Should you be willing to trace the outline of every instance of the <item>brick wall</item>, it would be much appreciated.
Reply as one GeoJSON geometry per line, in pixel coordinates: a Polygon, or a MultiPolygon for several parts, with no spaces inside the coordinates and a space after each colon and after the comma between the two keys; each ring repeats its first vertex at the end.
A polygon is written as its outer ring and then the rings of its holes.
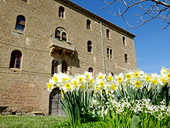
{"type": "Polygon", "coordinates": [[[84,73],[90,67],[92,67],[94,72],[94,76],[99,72],[103,72],[103,58],[102,49],[101,26],[100,20],[103,21],[102,29],[103,35],[104,49],[106,73],[112,72],[114,73],[124,72],[128,69],[137,69],[136,57],[134,43],[134,35],[120,28],[82,8],[67,0],[57,0],[59,1],[51,0],[31,0],[27,3],[20,0],[7,0],[3,1],[1,0],[0,3],[0,72],[0,106],[10,106],[4,111],[7,113],[30,114],[34,112],[41,112],[47,115],[49,110],[49,98],[50,94],[47,90],[46,84],[51,76],[51,70],[52,60],[57,60],[59,64],[58,69],[61,72],[61,64],[64,59],[68,66],[68,74],[84,73]],[[74,44],[75,49],[73,57],[68,51],[64,56],[61,57],[61,49],[56,49],[50,54],[50,48],[52,42],[53,44],[52,38],[55,34],[55,30],[58,26],[62,28],[67,32],[67,42],[74,44]],[[21,69],[9,68],[10,64],[11,54],[15,50],[19,50],[22,54],[21,69]],[[23,15],[26,19],[24,31],[15,30],[17,15],[23,15]],[[60,5],[65,8],[65,18],[58,17],[60,5]],[[113,58],[107,58],[107,48],[109,45],[112,49],[113,58]],[[92,41],[92,53],[87,52],[87,42],[92,41]],[[86,29],[86,22],[88,18],[91,22],[91,30],[86,29]],[[106,29],[109,29],[110,33],[110,38],[106,38],[106,29]],[[125,63],[124,53],[128,55],[128,63],[125,63]],[[124,36],[126,40],[126,45],[123,45],[122,37],[124,36]]]}

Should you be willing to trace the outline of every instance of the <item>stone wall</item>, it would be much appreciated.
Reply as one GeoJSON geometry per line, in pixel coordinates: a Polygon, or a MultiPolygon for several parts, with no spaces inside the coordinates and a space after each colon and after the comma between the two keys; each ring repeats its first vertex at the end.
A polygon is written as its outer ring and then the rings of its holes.
{"type": "Polygon", "coordinates": [[[104,51],[106,74],[110,72],[116,73],[123,72],[129,69],[137,69],[136,57],[134,43],[134,35],[118,27],[90,12],[67,0],[29,0],[28,4],[21,0],[1,0],[0,3],[0,65],[0,106],[8,106],[8,107],[3,114],[15,114],[30,115],[34,113],[43,113],[48,116],[49,112],[49,100],[50,94],[47,90],[46,84],[51,76],[51,72],[52,60],[57,60],[59,64],[58,71],[61,71],[61,64],[64,59],[68,66],[68,74],[84,73],[90,67],[92,67],[94,76],[98,73],[103,71],[103,55],[101,31],[101,19],[102,21],[102,28],[104,47],[104,51]],[[50,48],[52,43],[53,43],[52,38],[55,34],[55,30],[58,26],[62,28],[67,32],[67,42],[74,44],[75,49],[73,57],[69,52],[61,56],[61,49],[55,49],[52,53],[50,48]],[[9,68],[10,64],[11,54],[15,50],[19,50],[22,54],[21,69],[9,68]],[[15,29],[16,23],[16,19],[18,15],[23,15],[26,20],[24,31],[17,30],[15,29]],[[60,5],[65,8],[65,18],[58,17],[60,5]],[[112,48],[113,53],[113,58],[107,58],[107,48],[108,46],[112,48]],[[87,52],[87,42],[92,41],[92,53],[87,52]],[[87,29],[86,26],[87,19],[91,20],[91,30],[87,29]],[[106,29],[110,29],[110,38],[106,38],[106,29]],[[125,63],[124,53],[128,55],[128,63],[125,63]],[[123,45],[122,39],[124,36],[126,40],[126,45],[123,45]]]}

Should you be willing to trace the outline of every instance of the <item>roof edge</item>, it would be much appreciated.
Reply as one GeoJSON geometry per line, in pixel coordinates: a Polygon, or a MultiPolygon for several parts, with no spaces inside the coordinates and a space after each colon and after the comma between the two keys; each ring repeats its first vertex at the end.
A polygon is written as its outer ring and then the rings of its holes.
{"type": "Polygon", "coordinates": [[[123,29],[112,23],[97,15],[93,13],[82,7],[78,5],[73,2],[72,2],[69,0],[55,0],[53,1],[58,1],[59,3],[59,1],[64,3],[68,5],[70,5],[74,8],[79,10],[85,13],[90,16],[94,17],[98,20],[103,22],[103,23],[107,24],[112,27],[118,30],[119,31],[124,33],[132,37],[133,38],[137,36],[123,29]]]}

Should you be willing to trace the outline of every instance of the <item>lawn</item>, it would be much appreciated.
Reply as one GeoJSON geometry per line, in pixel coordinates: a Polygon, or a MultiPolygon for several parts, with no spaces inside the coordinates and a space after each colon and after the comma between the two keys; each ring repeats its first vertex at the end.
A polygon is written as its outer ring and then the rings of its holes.
{"type": "Polygon", "coordinates": [[[60,126],[65,127],[63,126],[67,127],[68,123],[69,124],[66,118],[66,117],[49,116],[14,116],[10,115],[8,116],[0,116],[0,128],[53,128],[62,127],[60,126]]]}

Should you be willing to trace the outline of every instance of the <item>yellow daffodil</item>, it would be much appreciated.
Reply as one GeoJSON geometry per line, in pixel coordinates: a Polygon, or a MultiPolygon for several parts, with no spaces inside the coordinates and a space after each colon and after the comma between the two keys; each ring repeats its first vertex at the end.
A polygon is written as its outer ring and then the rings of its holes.
{"type": "Polygon", "coordinates": [[[137,72],[135,72],[134,75],[135,78],[138,78],[139,77],[139,73],[137,72]]]}
{"type": "Polygon", "coordinates": [[[104,87],[104,82],[101,82],[99,83],[100,87],[104,87]]]}
{"type": "Polygon", "coordinates": [[[145,78],[148,83],[151,79],[151,77],[150,76],[146,76],[145,78]]]}
{"type": "Polygon", "coordinates": [[[119,83],[122,82],[122,77],[118,77],[117,80],[119,83]]]}
{"type": "Polygon", "coordinates": [[[111,81],[112,80],[112,76],[111,75],[107,77],[108,81],[111,81]]]}
{"type": "Polygon", "coordinates": [[[111,85],[111,89],[114,90],[116,89],[116,85],[112,84],[114,85],[111,85]]]}
{"type": "Polygon", "coordinates": [[[70,89],[71,86],[70,83],[66,83],[65,85],[66,89],[70,89]]]}
{"type": "Polygon", "coordinates": [[[126,74],[126,78],[129,79],[133,78],[132,77],[131,74],[126,74]]]}
{"type": "Polygon", "coordinates": [[[141,82],[140,81],[136,81],[135,84],[138,89],[141,85],[141,82]]]}

